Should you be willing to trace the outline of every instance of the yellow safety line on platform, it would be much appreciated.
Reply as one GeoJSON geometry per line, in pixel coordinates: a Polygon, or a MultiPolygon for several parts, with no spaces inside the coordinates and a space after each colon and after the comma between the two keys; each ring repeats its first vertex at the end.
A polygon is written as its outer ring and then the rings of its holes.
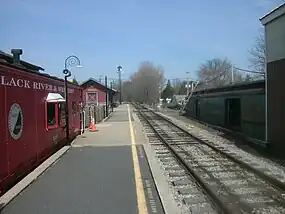
{"type": "Polygon", "coordinates": [[[131,141],[132,147],[132,153],[134,168],[135,177],[136,189],[137,196],[138,208],[139,214],[146,214],[148,213],[147,208],[144,191],[141,173],[139,163],[136,146],[135,139],[134,131],[131,119],[129,104],[127,104],[128,114],[130,130],[131,141]]]}

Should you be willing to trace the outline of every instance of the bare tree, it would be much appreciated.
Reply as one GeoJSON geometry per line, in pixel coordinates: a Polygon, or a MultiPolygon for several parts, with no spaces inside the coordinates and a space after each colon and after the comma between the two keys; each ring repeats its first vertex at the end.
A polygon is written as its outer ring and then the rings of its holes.
{"type": "Polygon", "coordinates": [[[122,84],[122,100],[127,101],[132,101],[133,99],[132,86],[133,86],[131,81],[129,80],[125,81],[123,81],[122,84]]]}
{"type": "MultiPolygon", "coordinates": [[[[231,72],[232,67],[231,63],[227,58],[223,59],[215,58],[211,60],[207,60],[205,63],[201,64],[201,65],[198,71],[199,80],[200,80],[199,88],[208,88],[217,87],[229,84],[232,82],[232,70],[231,72]]],[[[234,82],[239,82],[243,80],[242,74],[235,69],[233,71],[233,76],[234,82]]]]}
{"type": "MultiPolygon", "coordinates": [[[[257,37],[254,44],[249,51],[250,56],[249,59],[250,64],[250,68],[255,70],[255,71],[263,73],[265,72],[266,61],[265,42],[265,38],[264,33],[262,30],[259,35],[257,37]]],[[[263,76],[258,74],[256,75],[254,75],[254,79],[259,78],[263,78],[263,76]]]]}
{"type": "Polygon", "coordinates": [[[149,62],[142,62],[139,67],[138,71],[133,74],[130,79],[131,85],[130,90],[127,92],[131,94],[131,97],[133,101],[142,102],[149,103],[147,104],[157,103],[159,98],[159,88],[165,83],[163,68],[161,67],[154,66],[153,63],[149,62]]]}
{"type": "MultiPolygon", "coordinates": [[[[173,79],[171,82],[171,86],[172,86],[174,90],[174,94],[177,95],[186,95],[187,91],[186,84],[187,86],[187,80],[183,80],[176,78],[178,79],[173,79]]],[[[191,82],[190,80],[189,83],[191,82]]]]}

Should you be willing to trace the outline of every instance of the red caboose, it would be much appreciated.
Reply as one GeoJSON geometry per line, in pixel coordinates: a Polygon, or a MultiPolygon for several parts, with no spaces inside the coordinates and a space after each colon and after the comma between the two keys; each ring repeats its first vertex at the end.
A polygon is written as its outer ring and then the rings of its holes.
{"type": "MultiPolygon", "coordinates": [[[[66,141],[66,126],[65,122],[66,116],[65,111],[66,103],[64,97],[64,80],[38,72],[44,69],[20,60],[18,55],[13,57],[0,51],[0,117],[1,121],[0,126],[0,188],[3,189],[21,175],[30,170],[50,155],[53,150],[63,145],[66,141]]],[[[70,138],[73,138],[80,133],[81,125],[80,105],[82,92],[80,86],[74,84],[68,83],[69,100],[68,101],[70,138]]]]}

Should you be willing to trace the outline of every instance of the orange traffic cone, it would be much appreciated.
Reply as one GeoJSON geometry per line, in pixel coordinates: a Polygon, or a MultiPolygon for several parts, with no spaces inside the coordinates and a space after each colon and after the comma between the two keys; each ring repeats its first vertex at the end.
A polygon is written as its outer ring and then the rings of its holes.
{"type": "Polygon", "coordinates": [[[89,127],[89,131],[92,132],[96,132],[97,130],[93,119],[92,119],[90,124],[89,127]]]}
{"type": "Polygon", "coordinates": [[[93,124],[91,124],[91,128],[89,128],[89,131],[92,132],[96,132],[97,130],[95,125],[93,124]]]}
{"type": "Polygon", "coordinates": [[[88,127],[88,129],[91,129],[92,127],[92,123],[91,121],[88,127]]]}

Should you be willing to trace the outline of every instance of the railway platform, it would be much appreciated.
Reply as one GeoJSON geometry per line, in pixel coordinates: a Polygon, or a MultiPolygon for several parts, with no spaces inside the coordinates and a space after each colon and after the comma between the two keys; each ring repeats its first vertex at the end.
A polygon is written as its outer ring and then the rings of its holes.
{"type": "Polygon", "coordinates": [[[167,189],[167,183],[164,183],[163,176],[159,174],[159,166],[155,164],[147,148],[146,139],[139,122],[135,121],[131,106],[127,105],[122,105],[114,109],[112,116],[102,123],[96,124],[97,128],[97,132],[91,132],[87,131],[76,139],[70,147],[64,147],[61,152],[62,156],[55,154],[42,164],[46,165],[46,169],[36,169],[29,176],[33,178],[25,178],[4,195],[0,200],[2,207],[1,213],[6,214],[26,213],[31,214],[37,213],[46,214],[50,213],[55,214],[73,214],[85,213],[114,214],[157,213],[181,213],[177,208],[167,189]],[[37,170],[42,172],[37,174],[37,170]],[[26,180],[30,180],[30,185],[26,180]]]}

